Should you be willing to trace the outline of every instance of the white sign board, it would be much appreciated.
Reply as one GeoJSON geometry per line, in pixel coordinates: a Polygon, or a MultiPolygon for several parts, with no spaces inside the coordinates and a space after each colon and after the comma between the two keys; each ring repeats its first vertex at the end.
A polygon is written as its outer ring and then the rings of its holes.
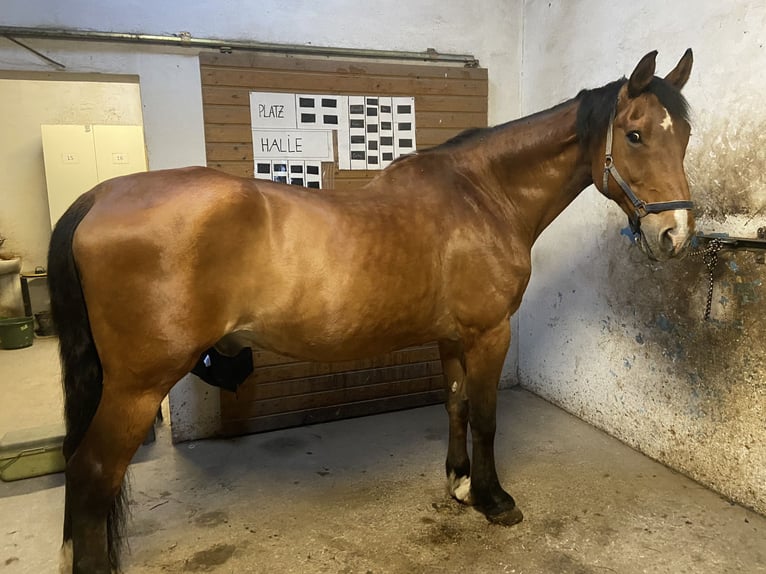
{"type": "Polygon", "coordinates": [[[252,129],[294,129],[298,128],[296,113],[295,94],[287,93],[250,92],[250,105],[252,129]]]}
{"type": "Polygon", "coordinates": [[[305,160],[334,161],[332,131],[304,130],[270,130],[254,129],[252,133],[253,139],[253,154],[255,160],[269,160],[286,159],[305,160]]]}

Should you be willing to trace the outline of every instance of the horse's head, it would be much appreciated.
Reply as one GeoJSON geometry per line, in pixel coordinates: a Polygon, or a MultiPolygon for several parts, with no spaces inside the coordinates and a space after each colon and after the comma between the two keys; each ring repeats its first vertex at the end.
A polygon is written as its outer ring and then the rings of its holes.
{"type": "Polygon", "coordinates": [[[627,81],[620,87],[608,128],[592,161],[594,181],[601,192],[614,201],[625,211],[641,248],[650,258],[664,260],[681,254],[687,246],[694,230],[694,221],[688,185],[683,164],[690,133],[686,101],[679,92],[689,78],[692,66],[692,53],[689,48],[676,66],[664,79],[654,77],[656,50],[643,57],[627,81]]]}

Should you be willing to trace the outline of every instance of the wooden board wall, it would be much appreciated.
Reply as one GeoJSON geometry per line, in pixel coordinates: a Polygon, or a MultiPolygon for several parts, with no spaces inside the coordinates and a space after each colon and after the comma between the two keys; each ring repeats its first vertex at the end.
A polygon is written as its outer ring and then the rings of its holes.
{"type": "Polygon", "coordinates": [[[255,371],[235,393],[221,391],[222,432],[230,436],[296,426],[428,405],[443,401],[444,394],[441,364],[437,346],[431,345],[406,349],[373,359],[331,363],[299,362],[261,349],[254,352],[255,371]]]}
{"type": "MultiPolygon", "coordinates": [[[[487,69],[458,66],[399,64],[359,61],[340,61],[328,59],[313,59],[246,53],[221,54],[204,52],[200,57],[207,165],[238,176],[253,177],[252,131],[250,122],[249,91],[256,91],[379,96],[415,96],[416,144],[421,149],[439,144],[467,128],[487,126],[487,69]]],[[[347,188],[361,185],[376,175],[378,171],[336,169],[334,179],[336,188],[347,188]]]]}
{"type": "MultiPolygon", "coordinates": [[[[419,149],[438,145],[466,128],[487,126],[487,69],[430,64],[422,65],[303,58],[245,53],[202,53],[200,58],[207,158],[207,165],[238,176],[253,177],[253,159],[249,101],[249,91],[381,96],[415,96],[416,142],[419,149]]],[[[443,385],[438,350],[434,343],[367,360],[338,363],[317,363],[297,361],[262,350],[254,350],[255,371],[236,393],[221,392],[222,430],[229,436],[432,404],[443,400],[443,385]]],[[[380,172],[340,170],[324,163],[329,169],[324,182],[332,181],[334,187],[347,189],[361,186],[380,172]]]]}

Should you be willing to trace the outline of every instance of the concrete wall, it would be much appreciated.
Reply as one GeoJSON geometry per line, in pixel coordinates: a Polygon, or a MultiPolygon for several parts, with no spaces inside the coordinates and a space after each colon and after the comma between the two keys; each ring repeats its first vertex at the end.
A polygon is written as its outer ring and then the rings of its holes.
{"type": "MultiPolygon", "coordinates": [[[[176,0],[158,3],[124,2],[120,4],[78,0],[63,3],[53,0],[31,3],[25,0],[4,0],[2,25],[13,26],[91,29],[107,31],[171,34],[186,30],[196,37],[205,37],[369,49],[423,51],[431,47],[440,52],[474,54],[489,71],[490,122],[497,123],[520,115],[522,0],[486,0],[480,9],[467,14],[465,3],[457,0],[415,0],[404,3],[394,0],[383,0],[375,3],[333,0],[317,3],[289,0],[266,0],[256,3],[244,0],[192,3],[176,0]]],[[[182,50],[140,48],[133,46],[28,40],[30,45],[66,65],[68,71],[137,74],[140,82],[149,167],[155,169],[205,163],[200,81],[196,53],[182,50]]],[[[174,440],[187,440],[216,433],[219,417],[218,392],[188,375],[171,393],[170,405],[174,440]]],[[[51,70],[49,65],[0,37],[0,69],[51,70]]],[[[506,373],[509,377],[516,372],[516,352],[510,353],[506,373]]]]}
{"type": "MultiPolygon", "coordinates": [[[[757,264],[752,254],[725,255],[716,272],[715,298],[711,321],[702,321],[707,286],[704,268],[698,258],[653,265],[620,232],[626,225],[625,216],[590,188],[543,234],[533,253],[533,275],[520,315],[520,378],[523,385],[655,458],[742,503],[766,513],[766,503],[766,307],[766,265],[757,264]]],[[[761,99],[766,92],[765,3],[748,0],[681,2],[535,1],[525,2],[522,104],[524,114],[550,106],[575,95],[580,88],[597,86],[630,72],[643,54],[658,48],[658,74],[669,72],[687,47],[694,48],[695,62],[691,80],[684,91],[694,110],[693,133],[686,164],[694,197],[698,203],[698,229],[754,237],[758,227],[766,225],[766,115],[761,99]]]]}

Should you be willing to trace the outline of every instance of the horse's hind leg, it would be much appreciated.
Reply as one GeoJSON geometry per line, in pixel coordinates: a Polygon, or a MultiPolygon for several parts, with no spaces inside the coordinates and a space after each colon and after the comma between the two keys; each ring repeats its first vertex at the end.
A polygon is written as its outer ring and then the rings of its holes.
{"type": "Polygon", "coordinates": [[[450,495],[463,503],[471,504],[470,490],[470,461],[467,450],[468,403],[465,384],[466,380],[462,343],[444,340],[439,342],[439,347],[446,390],[446,401],[445,405],[449,416],[449,442],[446,462],[447,486],[450,495]]]}
{"type": "MultiPolygon", "coordinates": [[[[74,574],[109,574],[116,569],[121,519],[116,512],[121,509],[114,506],[128,465],[152,424],[166,389],[154,389],[147,391],[145,387],[127,384],[127,379],[105,376],[99,405],[85,435],[67,462],[65,512],[68,523],[65,529],[71,536],[74,574]]],[[[62,563],[62,572],[68,571],[62,563]]]]}
{"type": "Polygon", "coordinates": [[[472,502],[491,522],[510,525],[520,522],[523,517],[514,500],[501,486],[496,472],[494,453],[494,443],[496,424],[497,387],[510,340],[510,327],[508,321],[503,321],[499,326],[476,337],[466,349],[465,360],[467,380],[466,387],[469,409],[469,420],[472,434],[473,456],[470,487],[472,502]]]}

